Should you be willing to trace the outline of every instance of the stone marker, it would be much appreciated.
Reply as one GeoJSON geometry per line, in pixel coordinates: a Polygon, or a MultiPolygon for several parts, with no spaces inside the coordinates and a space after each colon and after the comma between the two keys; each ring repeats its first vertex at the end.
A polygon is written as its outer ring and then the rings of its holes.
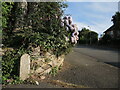
{"type": "Polygon", "coordinates": [[[27,54],[25,54],[21,56],[20,63],[20,79],[23,80],[27,79],[29,77],[30,71],[30,56],[27,54]]]}

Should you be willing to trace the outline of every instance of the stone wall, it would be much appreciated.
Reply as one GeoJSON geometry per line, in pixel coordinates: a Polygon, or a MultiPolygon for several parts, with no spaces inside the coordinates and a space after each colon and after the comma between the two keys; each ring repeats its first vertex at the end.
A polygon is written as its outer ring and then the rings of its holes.
{"type": "Polygon", "coordinates": [[[46,54],[45,57],[38,57],[37,59],[33,60],[31,60],[31,66],[30,64],[31,68],[30,72],[31,74],[40,75],[45,75],[49,73],[53,67],[59,66],[58,67],[61,65],[63,65],[64,57],[64,55],[58,57],[58,58],[54,55],[51,54],[47,52],[47,56],[46,54]]]}
{"type": "Polygon", "coordinates": [[[61,67],[59,66],[63,65],[65,55],[64,57],[64,55],[58,56],[60,57],[57,57],[51,53],[49,52],[44,52],[44,50],[42,48],[38,47],[34,48],[32,48],[32,53],[28,55],[29,54],[26,54],[22,55],[20,62],[20,76],[21,80],[25,80],[26,79],[31,75],[44,76],[48,74],[49,74],[52,69],[52,68],[57,67],[61,67]],[[29,57],[30,55],[30,70],[29,68],[29,64],[28,66],[29,60],[28,56],[29,57]]]}

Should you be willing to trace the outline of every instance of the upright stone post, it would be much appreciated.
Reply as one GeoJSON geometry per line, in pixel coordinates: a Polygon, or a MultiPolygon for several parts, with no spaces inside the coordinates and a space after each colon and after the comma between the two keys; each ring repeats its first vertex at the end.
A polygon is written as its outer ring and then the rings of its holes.
{"type": "Polygon", "coordinates": [[[24,54],[24,56],[23,54],[20,60],[20,79],[23,80],[27,79],[29,77],[30,71],[30,56],[28,54],[24,54]]]}

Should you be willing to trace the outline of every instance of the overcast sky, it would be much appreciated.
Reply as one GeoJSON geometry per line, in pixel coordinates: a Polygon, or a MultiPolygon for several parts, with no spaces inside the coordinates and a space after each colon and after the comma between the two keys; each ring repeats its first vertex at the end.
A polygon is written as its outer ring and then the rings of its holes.
{"type": "Polygon", "coordinates": [[[68,8],[65,10],[65,14],[69,14],[71,15],[73,19],[73,23],[78,25],[79,30],[84,27],[89,28],[94,31],[96,31],[99,35],[101,34],[113,24],[111,21],[112,17],[115,13],[116,12],[118,11],[118,3],[116,2],[65,2],[68,4],[68,8]]]}

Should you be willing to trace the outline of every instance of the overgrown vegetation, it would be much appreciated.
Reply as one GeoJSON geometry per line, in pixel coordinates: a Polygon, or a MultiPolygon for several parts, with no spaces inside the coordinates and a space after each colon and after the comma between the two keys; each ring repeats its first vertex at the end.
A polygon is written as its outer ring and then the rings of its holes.
{"type": "Polygon", "coordinates": [[[44,2],[46,3],[40,2],[27,2],[27,4],[18,2],[13,3],[3,2],[2,5],[2,11],[3,15],[2,20],[3,35],[2,39],[3,39],[4,48],[8,48],[9,47],[13,48],[13,50],[5,52],[4,56],[3,54],[2,67],[2,75],[3,80],[2,82],[3,84],[7,84],[13,80],[13,82],[19,78],[15,78],[19,76],[18,70],[19,72],[19,61],[22,54],[26,53],[30,54],[31,50],[30,48],[27,47],[32,46],[38,46],[43,47],[46,52],[52,51],[54,55],[58,56],[57,57],[63,54],[67,54],[70,50],[70,49],[73,45],[69,42],[66,41],[65,36],[69,37],[70,33],[66,31],[64,27],[61,27],[61,17],[64,13],[63,12],[63,8],[65,8],[68,6],[66,4],[59,2],[44,2]]]}
{"type": "Polygon", "coordinates": [[[57,66],[55,67],[53,67],[49,74],[53,76],[55,76],[57,73],[59,69],[59,67],[57,66]]]}

